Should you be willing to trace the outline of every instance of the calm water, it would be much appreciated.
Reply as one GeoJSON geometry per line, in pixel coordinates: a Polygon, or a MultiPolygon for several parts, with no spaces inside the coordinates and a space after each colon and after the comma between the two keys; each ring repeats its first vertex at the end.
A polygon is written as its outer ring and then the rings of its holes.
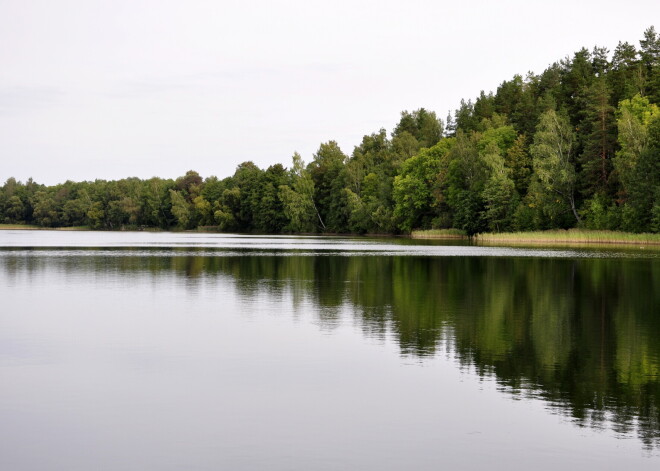
{"type": "Polygon", "coordinates": [[[512,249],[388,239],[220,236],[196,234],[0,231],[0,470],[249,470],[624,469],[660,469],[660,254],[656,251],[633,249],[572,250],[512,249]]]}

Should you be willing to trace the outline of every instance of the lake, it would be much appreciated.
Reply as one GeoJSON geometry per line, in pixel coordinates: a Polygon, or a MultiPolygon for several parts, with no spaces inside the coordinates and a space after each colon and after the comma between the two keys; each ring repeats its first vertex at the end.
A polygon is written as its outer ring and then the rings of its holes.
{"type": "Polygon", "coordinates": [[[26,231],[0,231],[0,470],[293,470],[660,469],[660,252],[638,248],[564,249],[482,247],[459,242],[364,238],[261,236],[179,233],[26,231]]]}

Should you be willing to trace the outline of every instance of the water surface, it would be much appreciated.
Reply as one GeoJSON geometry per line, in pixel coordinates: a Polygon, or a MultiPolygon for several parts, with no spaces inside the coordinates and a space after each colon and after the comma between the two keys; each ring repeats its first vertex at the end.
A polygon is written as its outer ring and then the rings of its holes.
{"type": "Polygon", "coordinates": [[[630,249],[584,250],[500,248],[400,239],[234,236],[207,234],[0,231],[0,469],[127,469],[282,469],[508,469],[605,468],[657,469],[660,459],[660,260],[656,253],[630,249]]]}

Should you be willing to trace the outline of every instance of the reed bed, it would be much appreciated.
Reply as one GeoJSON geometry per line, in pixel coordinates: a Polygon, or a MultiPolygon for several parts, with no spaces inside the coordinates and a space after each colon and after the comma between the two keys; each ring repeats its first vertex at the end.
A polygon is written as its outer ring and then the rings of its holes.
{"type": "Polygon", "coordinates": [[[0,224],[0,230],[37,230],[42,229],[42,227],[34,225],[18,224],[0,224]]]}
{"type": "Polygon", "coordinates": [[[463,239],[467,238],[466,232],[458,229],[431,229],[429,230],[415,230],[411,232],[411,238],[422,239],[463,239]]]}
{"type": "Polygon", "coordinates": [[[643,233],[641,234],[611,231],[581,230],[583,229],[570,229],[568,230],[557,230],[528,232],[506,233],[486,233],[474,235],[473,239],[478,242],[534,243],[547,244],[618,244],[641,245],[660,245],[660,234],[643,233]]]}
{"type": "Polygon", "coordinates": [[[37,225],[17,224],[0,224],[0,230],[48,230],[71,231],[79,231],[90,230],[89,226],[81,226],[59,227],[55,228],[38,226],[37,225]]]}

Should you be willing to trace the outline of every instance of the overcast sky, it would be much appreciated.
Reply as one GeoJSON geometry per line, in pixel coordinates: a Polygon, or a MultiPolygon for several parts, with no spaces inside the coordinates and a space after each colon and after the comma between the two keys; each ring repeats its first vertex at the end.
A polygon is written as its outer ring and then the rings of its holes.
{"type": "Polygon", "coordinates": [[[403,111],[425,107],[443,118],[465,98],[475,98],[481,90],[491,91],[517,73],[542,72],[549,64],[584,47],[605,46],[612,51],[620,40],[638,44],[646,28],[660,19],[660,1],[475,1],[292,1],[0,0],[0,183],[11,176],[51,184],[71,180],[117,179],[131,176],[175,178],[194,168],[203,176],[229,177],[241,162],[251,160],[263,168],[278,162],[288,165],[295,150],[308,162],[320,143],[335,139],[347,154],[364,136],[384,127],[390,132],[403,111]]]}

